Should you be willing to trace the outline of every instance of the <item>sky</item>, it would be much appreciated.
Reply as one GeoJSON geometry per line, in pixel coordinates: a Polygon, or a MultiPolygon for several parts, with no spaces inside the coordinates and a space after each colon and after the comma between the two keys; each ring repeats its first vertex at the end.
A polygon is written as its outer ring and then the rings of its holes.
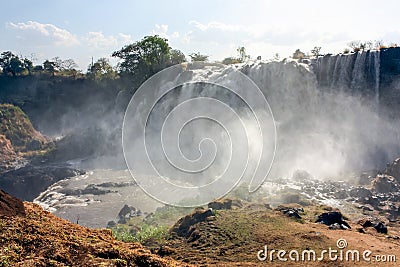
{"type": "MultiPolygon", "coordinates": [[[[144,0],[117,0],[113,1],[99,0],[58,0],[17,0],[2,2],[2,14],[0,18],[0,51],[9,51],[34,59],[36,65],[57,56],[63,59],[73,58],[81,70],[85,72],[92,59],[96,60],[101,57],[109,58],[113,52],[148,35],[158,35],[168,39],[171,47],[180,50],[186,55],[196,52],[208,55],[211,61],[220,60],[230,56],[237,56],[237,47],[244,46],[251,58],[271,59],[277,52],[281,58],[290,56],[297,48],[307,53],[315,46],[322,46],[321,53],[341,53],[351,40],[382,40],[386,43],[400,43],[400,2],[396,0],[376,1],[336,0],[329,1],[299,0],[295,1],[279,0],[272,1],[252,0],[247,1],[231,0],[170,0],[166,1],[144,0]]],[[[116,64],[116,58],[111,63],[116,64]]]]}

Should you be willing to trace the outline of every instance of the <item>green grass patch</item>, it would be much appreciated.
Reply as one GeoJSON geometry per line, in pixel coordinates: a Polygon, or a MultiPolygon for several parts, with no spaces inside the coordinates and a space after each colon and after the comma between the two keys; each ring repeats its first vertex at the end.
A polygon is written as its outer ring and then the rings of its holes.
{"type": "Polygon", "coordinates": [[[134,242],[145,243],[151,240],[162,241],[166,240],[169,236],[169,232],[167,226],[159,226],[143,225],[140,230],[136,233],[132,233],[127,227],[117,227],[112,229],[115,239],[125,242],[134,242]]]}

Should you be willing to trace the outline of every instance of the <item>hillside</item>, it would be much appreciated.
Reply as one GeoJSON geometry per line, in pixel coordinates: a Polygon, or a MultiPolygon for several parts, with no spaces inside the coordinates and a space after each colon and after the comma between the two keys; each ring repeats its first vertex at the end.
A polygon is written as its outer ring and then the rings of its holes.
{"type": "Polygon", "coordinates": [[[151,253],[138,243],[125,243],[114,239],[110,230],[104,229],[93,230],[69,222],[59,218],[43,210],[36,204],[21,201],[7,194],[3,191],[0,192],[0,266],[116,266],[187,266],[174,260],[160,257],[151,253]]]}
{"type": "Polygon", "coordinates": [[[0,104],[0,134],[5,136],[9,140],[16,151],[23,152],[34,150],[38,150],[42,149],[47,142],[46,138],[37,131],[34,128],[27,115],[18,107],[14,106],[10,104],[0,104]]]}

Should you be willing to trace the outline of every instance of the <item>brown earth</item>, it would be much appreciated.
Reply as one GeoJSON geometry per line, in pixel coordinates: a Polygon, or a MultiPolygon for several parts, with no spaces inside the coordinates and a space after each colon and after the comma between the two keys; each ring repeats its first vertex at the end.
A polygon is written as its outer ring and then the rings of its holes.
{"type": "MultiPolygon", "coordinates": [[[[248,204],[242,208],[233,210],[225,210],[217,211],[215,216],[206,216],[189,227],[188,223],[195,222],[194,218],[200,218],[198,210],[178,222],[172,229],[172,238],[161,246],[153,246],[152,250],[161,255],[168,255],[177,260],[201,266],[313,266],[397,266],[400,259],[400,242],[398,238],[400,234],[400,227],[399,222],[388,224],[389,235],[380,234],[372,227],[364,229],[365,233],[359,233],[361,226],[357,224],[357,220],[349,221],[352,230],[330,230],[327,225],[314,223],[316,215],[327,210],[322,206],[312,206],[306,207],[301,219],[290,218],[275,210],[267,209],[264,205],[254,204],[248,204]],[[267,245],[269,253],[273,248],[277,251],[281,249],[288,252],[293,249],[301,252],[309,249],[316,251],[316,258],[320,257],[322,249],[337,249],[337,239],[346,239],[348,246],[342,251],[351,250],[358,250],[360,254],[360,261],[329,260],[327,253],[323,261],[305,261],[295,262],[290,260],[283,262],[278,260],[275,253],[272,261],[259,261],[256,254],[267,245]],[[378,262],[372,257],[378,255],[395,255],[397,262],[378,262]],[[371,262],[363,261],[361,253],[366,250],[372,250],[371,262]]],[[[209,211],[204,210],[204,215],[209,211]]]]}
{"type": "Polygon", "coordinates": [[[170,258],[163,258],[153,254],[138,243],[125,243],[114,239],[110,230],[106,229],[89,229],[56,217],[35,204],[21,201],[1,191],[0,198],[0,266],[166,266],[188,266],[170,258]]]}

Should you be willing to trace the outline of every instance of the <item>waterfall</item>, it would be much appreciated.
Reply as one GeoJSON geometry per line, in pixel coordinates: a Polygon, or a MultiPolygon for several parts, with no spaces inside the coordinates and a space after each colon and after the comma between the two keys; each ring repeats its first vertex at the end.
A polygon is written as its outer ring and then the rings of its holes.
{"type": "Polygon", "coordinates": [[[379,108],[380,88],[380,53],[377,51],[373,51],[374,72],[375,76],[375,98],[375,102],[377,110],[379,108]]]}
{"type": "Polygon", "coordinates": [[[359,95],[371,99],[377,107],[379,103],[380,93],[380,51],[372,50],[367,51],[360,51],[356,53],[333,55],[329,55],[321,56],[312,62],[313,70],[317,79],[320,90],[339,91],[346,92],[352,95],[359,95]]]}

